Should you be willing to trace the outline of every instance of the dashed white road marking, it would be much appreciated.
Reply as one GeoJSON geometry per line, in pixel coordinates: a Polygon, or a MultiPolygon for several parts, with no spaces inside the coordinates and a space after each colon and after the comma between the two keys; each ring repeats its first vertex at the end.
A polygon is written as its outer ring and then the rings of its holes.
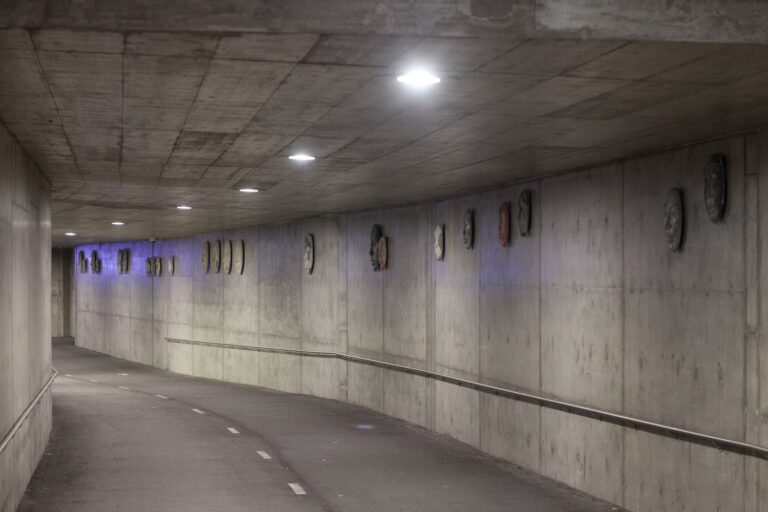
{"type": "Polygon", "coordinates": [[[234,434],[238,434],[240,433],[237,429],[232,427],[228,427],[227,429],[230,433],[234,434]]]}
{"type": "Polygon", "coordinates": [[[288,483],[289,487],[292,489],[295,494],[300,495],[304,495],[307,493],[306,492],[300,484],[296,483],[288,483]]]}
{"type": "Polygon", "coordinates": [[[119,389],[130,391],[131,389],[131,388],[124,386],[118,386],[119,389]]]}
{"type": "Polygon", "coordinates": [[[86,379],[90,382],[94,383],[98,383],[99,381],[95,379],[86,379]]]}
{"type": "Polygon", "coordinates": [[[205,412],[201,410],[196,408],[192,408],[192,412],[193,411],[198,414],[204,415],[206,414],[205,412]]]}
{"type": "Polygon", "coordinates": [[[118,375],[123,376],[128,376],[128,374],[126,373],[118,373],[118,375]]]}
{"type": "Polygon", "coordinates": [[[64,374],[65,377],[73,377],[73,375],[71,374],[64,374]]]}
{"type": "Polygon", "coordinates": [[[271,460],[273,458],[265,451],[257,451],[257,452],[263,459],[267,460],[271,460]]]}
{"type": "Polygon", "coordinates": [[[168,399],[168,397],[163,395],[158,394],[154,395],[154,396],[161,399],[168,399]]]}

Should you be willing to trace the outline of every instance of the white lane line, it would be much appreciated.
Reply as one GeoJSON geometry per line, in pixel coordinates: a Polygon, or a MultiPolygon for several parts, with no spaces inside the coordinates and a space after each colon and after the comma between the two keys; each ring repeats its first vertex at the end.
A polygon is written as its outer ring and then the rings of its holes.
{"type": "Polygon", "coordinates": [[[154,396],[161,399],[168,399],[168,397],[163,395],[158,394],[154,395],[154,396]]]}
{"type": "Polygon", "coordinates": [[[206,413],[200,409],[194,408],[191,410],[198,414],[203,415],[207,414],[206,413]]]}
{"type": "Polygon", "coordinates": [[[295,494],[300,495],[304,495],[307,493],[306,492],[300,484],[296,483],[288,483],[289,487],[292,489],[295,494]]]}
{"type": "Polygon", "coordinates": [[[126,373],[118,373],[118,375],[123,376],[128,376],[128,374],[126,373]]]}
{"type": "Polygon", "coordinates": [[[73,377],[73,375],[71,374],[64,374],[65,377],[73,377]]]}
{"type": "Polygon", "coordinates": [[[119,389],[130,391],[131,389],[131,388],[124,386],[118,386],[119,389]]]}
{"type": "Polygon", "coordinates": [[[237,429],[232,427],[228,427],[227,429],[230,433],[234,434],[238,434],[240,433],[237,429]]]}
{"type": "Polygon", "coordinates": [[[95,379],[86,379],[90,382],[94,383],[98,383],[99,381],[95,379]]]}
{"type": "Polygon", "coordinates": [[[273,458],[265,451],[257,451],[257,452],[263,459],[267,460],[271,460],[273,458]]]}

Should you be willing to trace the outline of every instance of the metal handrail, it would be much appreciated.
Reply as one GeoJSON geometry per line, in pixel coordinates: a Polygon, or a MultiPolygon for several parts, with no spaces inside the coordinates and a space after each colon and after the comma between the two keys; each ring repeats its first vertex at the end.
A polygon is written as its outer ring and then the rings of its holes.
{"type": "Polygon", "coordinates": [[[51,386],[58,374],[55,368],[52,368],[50,377],[27,406],[23,412],[3,438],[0,444],[0,454],[4,451],[11,442],[13,438],[22,425],[28,418],[35,406],[39,403],[43,396],[51,386]]]}
{"type": "Polygon", "coordinates": [[[731,452],[768,460],[768,448],[761,446],[702,433],[658,423],[630,416],[563,401],[558,399],[486,384],[446,375],[431,371],[363,357],[340,353],[269,347],[236,345],[169,338],[165,338],[168,342],[175,343],[260,352],[277,353],[309,357],[332,358],[369,365],[424,377],[483,392],[582,416],[621,426],[731,452]]]}

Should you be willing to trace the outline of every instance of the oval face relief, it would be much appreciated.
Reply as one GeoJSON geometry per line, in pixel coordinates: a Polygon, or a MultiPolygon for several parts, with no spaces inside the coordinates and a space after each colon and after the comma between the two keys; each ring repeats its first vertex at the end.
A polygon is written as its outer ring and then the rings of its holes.
{"type": "Polygon", "coordinates": [[[370,240],[370,244],[369,255],[371,264],[374,271],[379,271],[381,268],[379,264],[378,251],[378,244],[380,240],[383,236],[383,230],[382,225],[374,224],[371,229],[370,240]]]}
{"type": "Polygon", "coordinates": [[[147,276],[152,276],[153,274],[153,260],[151,257],[147,257],[146,260],[145,269],[147,276]]]}
{"type": "Polygon", "coordinates": [[[520,235],[524,237],[528,236],[530,234],[531,222],[531,202],[532,192],[528,189],[521,191],[518,201],[518,213],[517,218],[520,235]]]}
{"type": "Polygon", "coordinates": [[[511,206],[509,202],[506,201],[501,203],[499,210],[499,216],[498,235],[499,241],[502,247],[508,247],[510,242],[511,235],[510,224],[511,206]]]}
{"type": "Polygon", "coordinates": [[[379,240],[377,244],[377,261],[379,270],[386,269],[388,256],[387,238],[382,236],[379,240]]]}
{"type": "Polygon", "coordinates": [[[175,257],[170,255],[167,259],[167,263],[166,268],[167,268],[167,272],[170,276],[175,274],[175,257]]]}
{"type": "Polygon", "coordinates": [[[210,268],[210,241],[205,241],[201,247],[201,263],[203,272],[208,273],[210,268]]]}
{"type": "Polygon", "coordinates": [[[674,252],[679,252],[681,249],[684,219],[683,200],[681,191],[678,189],[671,189],[667,194],[664,206],[664,231],[669,249],[674,252]]]}
{"type": "Polygon", "coordinates": [[[724,216],[726,203],[726,160],[724,155],[720,154],[710,155],[708,163],[705,169],[705,206],[709,217],[712,222],[721,222],[724,216]]]}
{"type": "Polygon", "coordinates": [[[223,242],[222,255],[222,266],[223,272],[227,273],[227,274],[231,273],[232,265],[232,240],[226,240],[223,242]]]}
{"type": "Polygon", "coordinates": [[[312,234],[307,234],[304,239],[303,244],[303,267],[307,274],[312,274],[314,265],[314,238],[312,234]]]}
{"type": "Polygon", "coordinates": [[[441,225],[436,226],[434,234],[434,249],[435,257],[441,262],[444,258],[445,244],[444,235],[444,225],[440,224],[441,225]]]}
{"type": "Polygon", "coordinates": [[[464,244],[467,249],[472,249],[474,245],[474,210],[470,209],[467,209],[464,214],[463,221],[463,238],[464,244]]]}
{"type": "Polygon", "coordinates": [[[233,265],[236,273],[243,274],[244,266],[244,240],[238,240],[234,242],[233,253],[233,265]]]}

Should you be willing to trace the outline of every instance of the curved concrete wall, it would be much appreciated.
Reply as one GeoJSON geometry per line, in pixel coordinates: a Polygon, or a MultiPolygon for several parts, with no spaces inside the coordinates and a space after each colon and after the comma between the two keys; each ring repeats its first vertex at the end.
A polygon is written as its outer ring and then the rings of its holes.
{"type": "Polygon", "coordinates": [[[768,506],[768,463],[749,458],[409,375],[356,363],[165,342],[166,337],[218,343],[332,351],[368,357],[541,394],[706,433],[768,446],[768,379],[760,374],[768,353],[760,329],[768,320],[761,274],[766,211],[768,163],[768,143],[752,133],[474,195],[408,207],[312,219],[301,222],[202,235],[195,238],[82,247],[101,251],[104,275],[76,274],[77,345],[187,374],[348,401],[421,425],[638,512],[707,511],[758,511],[768,506]],[[710,153],[726,153],[729,164],[728,211],[723,224],[709,222],[703,205],[703,169],[710,153]],[[533,190],[533,229],[530,237],[513,236],[511,247],[502,248],[497,239],[497,211],[502,200],[516,200],[524,187],[533,190]],[[201,243],[215,238],[246,240],[245,275],[205,274],[199,266],[201,243]],[[663,232],[662,206],[668,189],[685,189],[687,223],[684,250],[678,254],[668,252],[663,232]],[[376,274],[367,259],[371,224],[380,223],[389,239],[390,268],[376,274]],[[146,256],[176,256],[175,276],[147,277],[143,269],[146,256]],[[461,235],[462,215],[466,208],[476,208],[477,238],[474,250],[464,249],[461,235]],[[312,232],[317,243],[314,274],[302,272],[302,238],[312,232]],[[439,263],[433,255],[433,229],[438,222],[446,226],[446,257],[439,263]],[[116,251],[126,246],[133,250],[131,275],[115,275],[116,251]]]}
{"type": "MultiPolygon", "coordinates": [[[[12,428],[48,380],[51,372],[51,312],[50,277],[51,273],[50,188],[32,161],[13,139],[4,127],[0,126],[0,440],[6,440],[12,428]]],[[[51,400],[49,390],[31,411],[0,454],[0,511],[14,511],[22,496],[47,443],[51,427],[51,400]]]]}

